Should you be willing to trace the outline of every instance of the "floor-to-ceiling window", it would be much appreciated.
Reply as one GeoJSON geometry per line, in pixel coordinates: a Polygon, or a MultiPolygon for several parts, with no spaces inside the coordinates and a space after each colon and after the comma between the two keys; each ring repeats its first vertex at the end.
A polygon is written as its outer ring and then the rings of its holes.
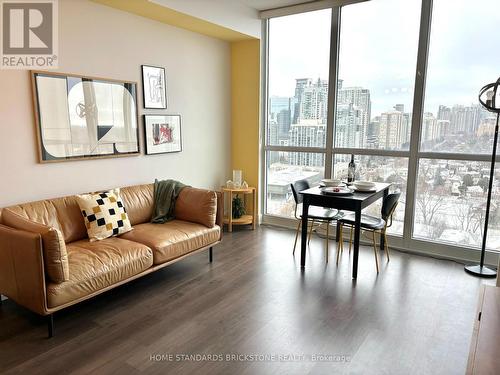
{"type": "Polygon", "coordinates": [[[290,183],[306,178],[312,185],[318,184],[324,175],[327,120],[331,16],[332,11],[328,9],[271,19],[269,23],[269,31],[268,48],[269,52],[268,109],[266,139],[266,214],[288,217],[293,216],[294,206],[290,183]]]}
{"type": "MultiPolygon", "coordinates": [[[[333,171],[336,178],[347,178],[347,166],[353,153],[357,167],[357,178],[381,182],[392,182],[394,190],[399,189],[402,194],[390,233],[403,235],[411,128],[414,86],[419,30],[421,0],[376,0],[344,7],[341,14],[340,41],[338,56],[338,73],[336,115],[334,125],[334,156],[333,171]]],[[[380,212],[380,205],[374,205],[368,209],[373,214],[380,212]]]]}
{"type": "MultiPolygon", "coordinates": [[[[413,237],[437,242],[478,248],[482,241],[495,119],[493,115],[480,107],[477,96],[481,86],[495,80],[500,74],[500,35],[496,30],[500,22],[500,3],[496,0],[483,0],[472,3],[467,0],[434,0],[433,9],[423,116],[421,128],[414,216],[413,237]]],[[[488,238],[490,246],[500,250],[500,233],[497,215],[499,200],[499,190],[495,187],[493,192],[492,219],[488,238]]]]}
{"type": "MultiPolygon", "coordinates": [[[[264,220],[291,216],[294,205],[288,184],[304,177],[314,184],[329,176],[345,178],[350,157],[354,153],[359,179],[390,182],[402,193],[391,234],[398,236],[405,246],[421,246],[426,243],[440,244],[442,249],[463,247],[477,248],[481,245],[494,125],[494,117],[479,107],[477,97],[480,88],[500,76],[500,52],[496,47],[500,42],[496,27],[500,22],[500,3],[496,0],[482,0],[473,4],[466,0],[370,0],[329,9],[273,18],[267,21],[267,119],[264,148],[266,192],[264,220]]],[[[488,247],[500,250],[500,183],[494,187],[488,247]]],[[[375,214],[379,207],[370,208],[375,214]]]]}

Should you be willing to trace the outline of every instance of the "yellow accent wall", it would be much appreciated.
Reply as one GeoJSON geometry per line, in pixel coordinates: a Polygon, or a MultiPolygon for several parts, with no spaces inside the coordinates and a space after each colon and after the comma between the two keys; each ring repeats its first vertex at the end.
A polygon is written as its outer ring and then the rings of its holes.
{"type": "Polygon", "coordinates": [[[253,39],[253,37],[230,29],[190,15],[183,13],[174,10],[154,3],[147,0],[91,0],[91,1],[131,13],[164,23],[189,30],[194,32],[230,42],[249,39],[253,39]]]}
{"type": "Polygon", "coordinates": [[[231,42],[231,112],[231,141],[232,169],[242,169],[243,177],[250,186],[259,187],[259,134],[260,112],[260,40],[231,42]]]}

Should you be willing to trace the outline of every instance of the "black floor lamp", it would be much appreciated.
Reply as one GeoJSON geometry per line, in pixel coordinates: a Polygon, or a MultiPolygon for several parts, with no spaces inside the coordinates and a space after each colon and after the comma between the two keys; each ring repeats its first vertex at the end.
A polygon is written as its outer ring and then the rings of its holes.
{"type": "Polygon", "coordinates": [[[496,104],[497,94],[500,84],[500,77],[495,83],[491,83],[485,86],[480,90],[479,97],[480,104],[489,111],[497,114],[496,126],[495,127],[493,150],[492,154],[488,193],[486,209],[485,223],[481,253],[480,263],[465,266],[465,271],[471,274],[482,277],[494,277],[497,275],[497,271],[484,265],[484,261],[486,248],[487,234],[489,222],[489,217],[492,191],[497,147],[499,129],[500,109],[500,103],[496,104]],[[483,99],[486,95],[486,100],[483,99]]]}

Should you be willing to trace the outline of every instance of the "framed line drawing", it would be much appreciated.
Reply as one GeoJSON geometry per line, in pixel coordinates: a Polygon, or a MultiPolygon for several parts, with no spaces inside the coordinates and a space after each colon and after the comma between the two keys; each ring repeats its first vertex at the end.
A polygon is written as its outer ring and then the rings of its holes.
{"type": "Polygon", "coordinates": [[[165,68],[143,65],[142,66],[143,100],[145,109],[167,109],[166,86],[165,68]]]}

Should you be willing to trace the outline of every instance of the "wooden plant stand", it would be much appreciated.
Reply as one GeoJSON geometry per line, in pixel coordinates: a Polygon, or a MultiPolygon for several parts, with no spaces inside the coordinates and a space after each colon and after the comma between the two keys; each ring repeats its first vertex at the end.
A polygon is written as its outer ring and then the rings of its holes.
{"type": "Polygon", "coordinates": [[[225,199],[226,194],[229,198],[228,211],[224,218],[224,224],[226,224],[229,232],[232,232],[233,225],[252,225],[253,231],[256,227],[257,219],[257,205],[256,190],[254,187],[242,188],[238,189],[234,188],[220,187],[225,199]],[[250,206],[246,204],[246,197],[251,195],[251,201],[252,213],[243,215],[241,218],[235,219],[233,218],[232,207],[232,203],[234,195],[243,195],[243,200],[245,203],[245,207],[250,206]]]}

